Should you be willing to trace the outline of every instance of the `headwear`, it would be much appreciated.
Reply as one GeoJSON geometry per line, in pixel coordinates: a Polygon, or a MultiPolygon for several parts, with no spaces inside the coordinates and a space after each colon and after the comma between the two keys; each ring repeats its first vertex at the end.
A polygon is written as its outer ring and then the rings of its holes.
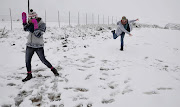
{"type": "Polygon", "coordinates": [[[125,16],[124,17],[123,15],[122,20],[127,20],[125,16]]]}
{"type": "Polygon", "coordinates": [[[31,19],[37,18],[39,16],[35,13],[37,12],[35,12],[31,9],[28,15],[28,18],[31,19]]]}

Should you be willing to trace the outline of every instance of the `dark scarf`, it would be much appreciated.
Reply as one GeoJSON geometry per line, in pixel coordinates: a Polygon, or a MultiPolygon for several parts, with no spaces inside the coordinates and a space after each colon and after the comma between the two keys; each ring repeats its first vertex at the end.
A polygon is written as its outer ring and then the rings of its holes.
{"type": "Polygon", "coordinates": [[[41,18],[39,17],[36,19],[38,23],[41,21],[41,18]]]}

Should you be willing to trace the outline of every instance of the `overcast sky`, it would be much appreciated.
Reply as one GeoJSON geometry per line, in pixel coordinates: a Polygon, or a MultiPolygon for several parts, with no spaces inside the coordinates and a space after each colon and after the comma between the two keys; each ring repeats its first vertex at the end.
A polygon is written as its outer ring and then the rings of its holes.
{"type": "MultiPolygon", "coordinates": [[[[122,17],[124,15],[131,18],[145,18],[155,20],[175,20],[180,22],[180,16],[179,12],[180,8],[180,0],[30,0],[30,8],[32,8],[35,10],[45,10],[45,9],[53,12],[58,10],[63,11],[76,11],[92,13],[98,14],[111,15],[118,17],[122,17]]],[[[5,8],[19,9],[23,10],[27,9],[27,1],[29,0],[0,0],[0,7],[1,11],[5,8]]]]}

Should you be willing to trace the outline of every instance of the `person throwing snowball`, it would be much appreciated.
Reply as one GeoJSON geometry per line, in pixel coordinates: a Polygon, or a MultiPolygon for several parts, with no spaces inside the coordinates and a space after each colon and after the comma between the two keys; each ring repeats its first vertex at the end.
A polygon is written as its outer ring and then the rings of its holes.
{"type": "Polygon", "coordinates": [[[121,36],[121,41],[120,50],[123,51],[124,41],[124,39],[125,33],[129,34],[131,37],[132,35],[130,32],[132,31],[132,27],[131,23],[136,22],[134,21],[139,21],[139,19],[133,20],[128,20],[124,15],[121,20],[122,21],[118,21],[117,23],[118,27],[117,25],[117,30],[115,31],[116,30],[111,31],[113,35],[114,40],[115,39],[119,36],[121,36]]]}

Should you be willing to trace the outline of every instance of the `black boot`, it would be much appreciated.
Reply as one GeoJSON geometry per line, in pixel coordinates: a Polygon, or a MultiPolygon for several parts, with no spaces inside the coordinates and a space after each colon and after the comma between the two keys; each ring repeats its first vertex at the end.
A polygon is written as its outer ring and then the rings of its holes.
{"type": "Polygon", "coordinates": [[[111,34],[115,34],[115,30],[110,31],[113,33],[111,34]]]}
{"type": "Polygon", "coordinates": [[[59,74],[55,68],[51,69],[51,70],[54,74],[55,76],[59,76],[59,74]]]}
{"type": "Polygon", "coordinates": [[[121,46],[120,50],[123,51],[123,46],[121,46]]]}
{"type": "Polygon", "coordinates": [[[31,73],[27,73],[27,77],[21,81],[24,82],[25,82],[31,79],[32,78],[32,74],[31,73]]]}

